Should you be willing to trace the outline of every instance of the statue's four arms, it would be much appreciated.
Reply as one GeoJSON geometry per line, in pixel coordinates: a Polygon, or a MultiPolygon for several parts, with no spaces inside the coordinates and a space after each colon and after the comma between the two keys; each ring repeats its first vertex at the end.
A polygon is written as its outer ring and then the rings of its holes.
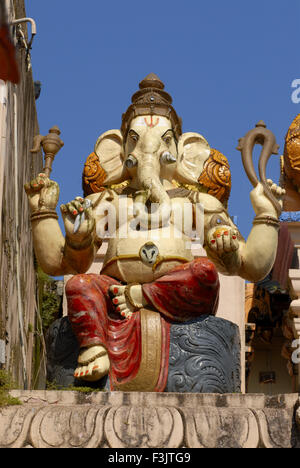
{"type": "MultiPolygon", "coordinates": [[[[258,182],[250,194],[255,216],[252,229],[245,242],[227,212],[227,204],[230,188],[230,173],[226,158],[208,145],[207,141],[197,133],[181,133],[181,122],[171,104],[171,97],[163,90],[164,84],[152,73],[140,83],[140,89],[133,97],[131,105],[123,116],[121,130],[111,130],[100,136],[95,145],[95,151],[86,166],[86,176],[90,169],[98,174],[98,182],[85,198],[78,196],[71,202],[61,206],[66,235],[62,234],[55,211],[59,195],[59,186],[42,172],[25,187],[30,202],[34,247],[38,263],[45,272],[54,276],[70,274],[79,275],[78,292],[87,275],[82,275],[89,269],[101,244],[103,231],[99,228],[111,217],[115,219],[101,273],[102,283],[98,285],[107,300],[111,299],[114,310],[105,312],[111,319],[116,312],[129,323],[141,308],[150,307],[175,321],[185,320],[202,313],[215,314],[218,281],[213,271],[213,263],[222,274],[239,276],[253,282],[263,279],[272,268],[276,254],[279,222],[278,217],[284,191],[271,181],[258,182]],[[215,288],[214,296],[202,311],[200,305],[180,317],[173,303],[186,280],[187,302],[195,295],[195,301],[203,294],[196,288],[205,284],[206,277],[211,291],[215,288]],[[190,217],[194,228],[198,219],[203,221],[197,226],[203,229],[203,244],[209,260],[194,262],[188,233],[184,221],[178,222],[178,212],[190,217]],[[172,291],[163,290],[163,295],[170,296],[168,305],[161,303],[162,292],[158,289],[165,287],[171,275],[175,290],[179,288],[175,299],[171,297],[172,291]],[[103,278],[109,278],[107,289],[103,285],[103,278]],[[196,277],[198,286],[192,286],[196,277]]],[[[80,310],[76,311],[72,294],[76,291],[74,280],[69,289],[69,314],[82,349],[76,375],[92,380],[99,378],[107,372],[110,364],[107,354],[109,346],[99,331],[87,342],[82,339],[83,333],[76,319],[80,310]]],[[[182,300],[181,309],[188,308],[182,300]]],[[[106,328],[111,326],[102,319],[106,328]]],[[[115,358],[110,354],[110,362],[115,358]]]]}

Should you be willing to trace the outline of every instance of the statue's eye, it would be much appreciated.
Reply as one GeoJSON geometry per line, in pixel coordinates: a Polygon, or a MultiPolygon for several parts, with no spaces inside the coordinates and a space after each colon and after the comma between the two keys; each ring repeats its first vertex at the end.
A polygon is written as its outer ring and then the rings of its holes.
{"type": "Polygon", "coordinates": [[[173,139],[174,135],[173,136],[173,131],[171,129],[167,130],[162,136],[162,139],[166,144],[168,146],[170,145],[173,139]]]}
{"type": "Polygon", "coordinates": [[[136,132],[132,131],[130,131],[129,134],[130,139],[134,141],[135,142],[137,142],[139,138],[139,136],[136,132]]]}
{"type": "Polygon", "coordinates": [[[172,139],[172,137],[170,136],[165,136],[167,137],[163,137],[163,141],[168,145],[171,143],[172,139]]]}

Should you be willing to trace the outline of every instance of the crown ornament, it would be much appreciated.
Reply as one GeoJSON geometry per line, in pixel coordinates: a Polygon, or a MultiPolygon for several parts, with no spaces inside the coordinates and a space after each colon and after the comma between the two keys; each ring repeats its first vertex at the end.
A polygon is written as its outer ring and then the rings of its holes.
{"type": "Polygon", "coordinates": [[[177,140],[182,133],[182,122],[172,105],[172,98],[164,89],[164,84],[155,73],[149,73],[139,84],[139,90],[132,95],[132,103],[127,110],[122,116],[122,120],[121,131],[125,139],[126,139],[130,124],[133,118],[144,115],[152,115],[163,116],[170,119],[177,140]]]}

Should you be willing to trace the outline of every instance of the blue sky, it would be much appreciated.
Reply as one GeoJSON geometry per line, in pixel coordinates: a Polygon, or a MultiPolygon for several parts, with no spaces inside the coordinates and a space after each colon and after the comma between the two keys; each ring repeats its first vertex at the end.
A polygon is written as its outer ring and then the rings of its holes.
{"type": "MultiPolygon", "coordinates": [[[[251,228],[254,213],[249,198],[251,186],[244,172],[240,154],[236,149],[238,140],[262,118],[273,132],[282,152],[286,132],[292,120],[300,111],[300,105],[291,101],[293,79],[300,79],[299,52],[296,48],[299,42],[300,0],[262,0],[240,1],[166,0],[146,2],[134,0],[123,1],[77,0],[53,0],[49,2],[38,0],[25,0],[27,15],[35,19],[37,26],[37,35],[33,43],[32,62],[34,79],[42,81],[42,90],[37,105],[40,133],[47,134],[50,126],[59,125],[65,145],[54,162],[52,176],[59,184],[61,191],[59,203],[66,203],[81,193],[81,174],[86,157],[92,152],[97,137],[107,129],[120,128],[121,116],[130,104],[131,96],[138,88],[139,81],[150,72],[154,72],[164,81],[166,91],[172,95],[174,107],[183,120],[183,131],[195,131],[203,134],[210,144],[228,157],[232,174],[232,189],[229,207],[230,214],[238,217],[238,225],[243,235],[247,236],[251,228]]],[[[276,182],[279,178],[279,156],[272,156],[266,174],[276,182]]]]}

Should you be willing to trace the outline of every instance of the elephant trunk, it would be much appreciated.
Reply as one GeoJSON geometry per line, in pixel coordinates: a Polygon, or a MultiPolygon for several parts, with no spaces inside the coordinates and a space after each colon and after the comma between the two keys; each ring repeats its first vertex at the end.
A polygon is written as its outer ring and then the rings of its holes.
{"type": "Polygon", "coordinates": [[[137,194],[134,202],[139,204],[138,209],[138,215],[142,226],[147,229],[154,224],[160,227],[164,225],[169,219],[171,211],[171,202],[169,197],[160,180],[159,174],[160,172],[160,163],[157,155],[149,154],[143,154],[143,165],[138,165],[137,172],[137,177],[141,190],[137,194]]]}

